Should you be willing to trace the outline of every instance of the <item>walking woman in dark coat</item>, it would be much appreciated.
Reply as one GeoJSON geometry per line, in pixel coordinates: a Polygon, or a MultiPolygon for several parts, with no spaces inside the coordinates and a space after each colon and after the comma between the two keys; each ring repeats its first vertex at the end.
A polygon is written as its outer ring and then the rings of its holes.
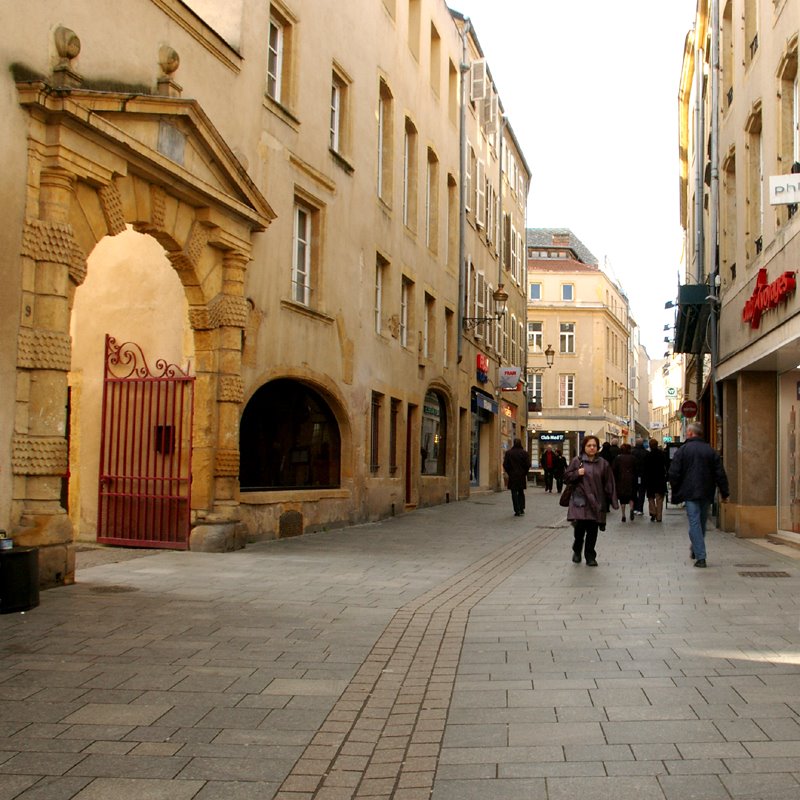
{"type": "Polygon", "coordinates": [[[522,444],[521,440],[517,438],[513,440],[513,446],[506,451],[503,461],[503,468],[508,477],[508,487],[511,493],[515,516],[522,516],[525,512],[525,490],[527,483],[527,477],[531,464],[530,456],[522,444]]]}
{"type": "Polygon", "coordinates": [[[615,509],[619,508],[613,474],[606,460],[598,456],[600,443],[596,436],[590,435],[583,439],[581,455],[574,459],[567,468],[565,475],[565,481],[573,486],[567,517],[574,524],[573,563],[580,563],[583,552],[587,566],[597,566],[595,547],[600,523],[604,522],[607,505],[615,509]]]}
{"type": "Polygon", "coordinates": [[[612,466],[618,498],[622,509],[621,521],[626,523],[626,506],[630,507],[630,520],[634,521],[634,506],[636,498],[637,488],[638,465],[630,444],[626,443],[621,446],[620,454],[614,459],[612,466]]]}
{"type": "Polygon", "coordinates": [[[667,477],[668,463],[665,451],[659,448],[657,439],[649,439],[650,448],[644,462],[644,480],[646,493],[649,504],[650,521],[661,523],[662,519],[664,497],[667,491],[667,477]]]}

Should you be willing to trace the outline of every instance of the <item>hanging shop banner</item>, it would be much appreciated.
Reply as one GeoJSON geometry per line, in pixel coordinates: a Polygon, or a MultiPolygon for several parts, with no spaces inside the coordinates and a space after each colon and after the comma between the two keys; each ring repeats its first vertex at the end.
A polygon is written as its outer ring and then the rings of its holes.
{"type": "Polygon", "coordinates": [[[499,382],[501,390],[515,390],[518,388],[522,371],[520,367],[508,366],[499,368],[499,382]]]}
{"type": "Polygon", "coordinates": [[[478,354],[476,358],[476,378],[479,383],[484,383],[488,382],[489,359],[485,354],[478,354]]]}

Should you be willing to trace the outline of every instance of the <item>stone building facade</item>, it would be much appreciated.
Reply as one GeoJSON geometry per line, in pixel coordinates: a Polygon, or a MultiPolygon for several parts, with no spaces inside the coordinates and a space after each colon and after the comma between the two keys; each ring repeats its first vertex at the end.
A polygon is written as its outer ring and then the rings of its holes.
{"type": "Polygon", "coordinates": [[[5,289],[0,298],[0,453],[0,522],[20,545],[38,545],[43,586],[73,580],[75,540],[221,551],[243,546],[246,540],[322,530],[466,497],[472,486],[499,489],[503,438],[525,426],[522,385],[500,390],[500,369],[521,362],[525,295],[520,242],[530,175],[473,30],[441,0],[360,0],[321,8],[310,0],[271,3],[143,0],[119,6],[38,1],[12,9],[2,97],[7,168],[0,184],[8,219],[0,234],[5,289]],[[462,319],[480,316],[500,282],[509,296],[504,316],[469,327],[462,319]],[[466,145],[466,179],[461,178],[462,105],[466,145]],[[478,362],[487,367],[485,384],[476,380],[478,362]]]}
{"type": "Polygon", "coordinates": [[[800,169],[800,134],[798,130],[798,42],[800,1],[790,0],[757,3],[751,0],[719,0],[717,19],[713,19],[711,2],[698,2],[696,22],[687,39],[681,82],[681,217],[686,236],[686,275],[678,299],[676,351],[687,353],[685,395],[700,402],[700,417],[710,431],[711,440],[721,449],[732,487],[731,502],[721,508],[722,525],[742,537],[760,537],[778,532],[800,541],[800,505],[797,416],[800,380],[800,304],[794,287],[800,259],[800,229],[798,173],[800,169]],[[714,36],[720,45],[715,60],[714,36]]]}

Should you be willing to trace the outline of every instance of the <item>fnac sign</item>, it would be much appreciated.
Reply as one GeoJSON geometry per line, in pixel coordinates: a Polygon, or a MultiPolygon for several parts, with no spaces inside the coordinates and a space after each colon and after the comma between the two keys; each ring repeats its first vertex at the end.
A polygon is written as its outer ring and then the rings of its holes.
{"type": "Polygon", "coordinates": [[[758,274],[755,287],[752,295],[745,303],[742,315],[743,322],[749,323],[751,328],[755,329],[759,327],[762,313],[777,306],[795,292],[796,286],[795,271],[786,271],[771,283],[767,284],[767,268],[760,268],[758,274]]]}

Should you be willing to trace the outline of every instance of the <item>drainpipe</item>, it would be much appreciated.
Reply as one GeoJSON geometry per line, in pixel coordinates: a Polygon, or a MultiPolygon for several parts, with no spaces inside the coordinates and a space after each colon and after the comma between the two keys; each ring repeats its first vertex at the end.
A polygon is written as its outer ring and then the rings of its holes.
{"type": "Polygon", "coordinates": [[[466,277],[466,267],[465,263],[466,251],[465,241],[466,229],[466,128],[467,76],[470,66],[467,60],[467,37],[471,29],[471,24],[469,18],[465,18],[461,35],[462,43],[462,56],[460,66],[461,83],[460,102],[460,192],[459,215],[459,276],[457,362],[461,363],[463,356],[463,341],[464,293],[466,277]]]}
{"type": "Polygon", "coordinates": [[[710,236],[711,240],[710,293],[708,301],[711,305],[710,324],[711,374],[715,419],[718,429],[722,422],[721,407],[721,389],[717,381],[719,297],[719,246],[718,242],[719,210],[718,128],[719,106],[719,0],[711,0],[711,89],[710,154],[711,179],[710,192],[710,236]]]}
{"type": "MultiPolygon", "coordinates": [[[[461,364],[463,357],[463,321],[465,313],[464,302],[465,278],[465,262],[466,250],[465,246],[466,224],[466,188],[465,184],[466,166],[466,130],[467,76],[470,66],[467,60],[467,39],[471,26],[469,18],[465,18],[461,34],[462,46],[462,54],[460,66],[461,87],[460,96],[460,175],[459,208],[459,256],[457,335],[457,363],[461,364]]],[[[456,437],[455,488],[456,502],[461,497],[459,484],[460,470],[461,430],[460,412],[456,420],[457,433],[456,437]]]]}
{"type": "MultiPolygon", "coordinates": [[[[704,53],[702,47],[697,46],[695,52],[695,119],[696,123],[695,136],[695,240],[694,244],[695,266],[694,276],[697,284],[703,283],[704,273],[704,210],[703,206],[704,190],[705,134],[703,100],[703,75],[704,53]]],[[[696,353],[695,359],[697,390],[697,396],[698,402],[703,384],[703,366],[702,353],[696,353]]]]}

